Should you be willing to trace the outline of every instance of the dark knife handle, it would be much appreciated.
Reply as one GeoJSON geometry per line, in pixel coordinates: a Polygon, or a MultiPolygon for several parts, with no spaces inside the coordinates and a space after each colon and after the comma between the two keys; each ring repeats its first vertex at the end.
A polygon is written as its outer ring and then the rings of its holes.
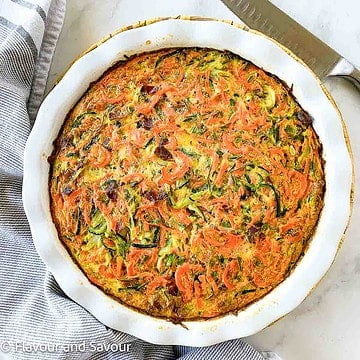
{"type": "Polygon", "coordinates": [[[359,91],[360,89],[360,71],[353,65],[348,61],[346,59],[342,58],[334,67],[327,76],[333,77],[331,76],[340,76],[349,80],[356,86],[359,91]]]}

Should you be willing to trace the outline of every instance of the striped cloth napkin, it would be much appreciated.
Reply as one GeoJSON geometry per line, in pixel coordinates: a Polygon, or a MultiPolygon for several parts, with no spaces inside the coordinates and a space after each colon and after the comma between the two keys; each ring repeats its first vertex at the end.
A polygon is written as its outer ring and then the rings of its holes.
{"type": "Polygon", "coordinates": [[[25,359],[182,359],[233,359],[260,360],[265,358],[249,345],[239,339],[204,348],[196,348],[181,346],[159,346],[147,343],[127,334],[109,329],[64,294],[35,251],[28,223],[23,209],[21,197],[23,150],[44,93],[49,67],[63,22],[65,10],[65,0],[0,0],[0,247],[0,358],[25,359]]]}

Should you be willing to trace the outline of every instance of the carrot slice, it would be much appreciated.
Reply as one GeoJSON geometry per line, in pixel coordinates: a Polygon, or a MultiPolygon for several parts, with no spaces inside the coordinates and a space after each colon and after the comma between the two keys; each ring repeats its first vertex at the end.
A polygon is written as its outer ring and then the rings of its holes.
{"type": "Polygon", "coordinates": [[[106,278],[110,279],[115,278],[115,276],[111,268],[104,265],[100,265],[99,270],[98,270],[100,275],[106,278]]]}
{"type": "Polygon", "coordinates": [[[103,146],[99,144],[94,144],[91,148],[89,155],[89,159],[90,165],[96,168],[100,168],[104,167],[110,163],[112,156],[110,151],[109,151],[103,146]]]}
{"type": "Polygon", "coordinates": [[[185,263],[178,267],[175,272],[175,280],[177,287],[182,294],[184,301],[189,301],[192,299],[194,292],[194,278],[192,274],[194,272],[198,272],[203,270],[202,266],[194,264],[185,263]]]}
{"type": "Polygon", "coordinates": [[[219,171],[214,182],[218,187],[221,185],[224,179],[225,174],[228,169],[229,165],[228,161],[225,159],[224,159],[221,164],[219,171]]]}
{"type": "Polygon", "coordinates": [[[307,191],[308,187],[308,184],[307,177],[303,174],[298,171],[292,169],[292,170],[289,171],[290,175],[289,185],[290,189],[286,190],[289,196],[293,195],[294,197],[298,199],[302,199],[305,195],[307,191]]]}
{"type": "Polygon", "coordinates": [[[139,273],[143,273],[145,269],[146,270],[150,271],[155,264],[157,258],[158,248],[150,249],[138,249],[134,248],[136,249],[131,249],[127,255],[126,261],[127,275],[129,276],[133,276],[139,273]]]}
{"type": "Polygon", "coordinates": [[[182,178],[190,168],[191,164],[189,157],[182,153],[183,152],[177,151],[176,154],[178,162],[177,164],[172,163],[172,164],[167,167],[164,167],[161,172],[162,176],[158,183],[161,187],[165,184],[172,184],[176,182],[177,180],[182,178]]]}
{"type": "Polygon", "coordinates": [[[231,260],[226,266],[222,275],[222,280],[226,287],[230,290],[234,290],[236,287],[233,282],[233,279],[235,276],[240,270],[239,264],[237,260],[231,260]]]}
{"type": "Polygon", "coordinates": [[[75,206],[78,201],[80,200],[81,196],[83,193],[84,189],[83,188],[79,188],[75,190],[68,196],[67,200],[68,202],[71,206],[75,206]]]}
{"type": "Polygon", "coordinates": [[[147,285],[146,290],[147,294],[150,295],[158,288],[161,287],[165,287],[169,282],[169,280],[162,276],[157,276],[147,285]]]}
{"type": "Polygon", "coordinates": [[[115,277],[119,279],[122,277],[123,277],[124,273],[123,266],[124,262],[122,258],[123,257],[117,256],[115,262],[114,260],[111,266],[112,271],[115,277]]]}

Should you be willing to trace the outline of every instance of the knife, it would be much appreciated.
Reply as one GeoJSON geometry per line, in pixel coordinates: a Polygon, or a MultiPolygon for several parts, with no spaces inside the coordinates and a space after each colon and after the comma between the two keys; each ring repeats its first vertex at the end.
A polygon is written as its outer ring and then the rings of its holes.
{"type": "Polygon", "coordinates": [[[317,76],[322,80],[327,77],[340,76],[350,80],[360,91],[360,71],[353,65],[334,50],[327,45],[274,5],[269,0],[222,0],[224,4],[244,22],[248,27],[261,32],[277,41],[286,47],[306,63],[317,76]]]}

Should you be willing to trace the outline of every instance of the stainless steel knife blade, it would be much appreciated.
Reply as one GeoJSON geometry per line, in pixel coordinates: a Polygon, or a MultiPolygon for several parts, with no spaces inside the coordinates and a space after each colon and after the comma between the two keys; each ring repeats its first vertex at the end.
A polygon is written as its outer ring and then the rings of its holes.
{"type": "Polygon", "coordinates": [[[321,80],[328,76],[342,76],[348,78],[360,89],[360,72],[349,62],[334,50],[323,42],[281,10],[267,0],[222,0],[224,4],[240,18],[248,27],[259,31],[274,39],[289,49],[306,63],[315,73],[321,80]]]}

